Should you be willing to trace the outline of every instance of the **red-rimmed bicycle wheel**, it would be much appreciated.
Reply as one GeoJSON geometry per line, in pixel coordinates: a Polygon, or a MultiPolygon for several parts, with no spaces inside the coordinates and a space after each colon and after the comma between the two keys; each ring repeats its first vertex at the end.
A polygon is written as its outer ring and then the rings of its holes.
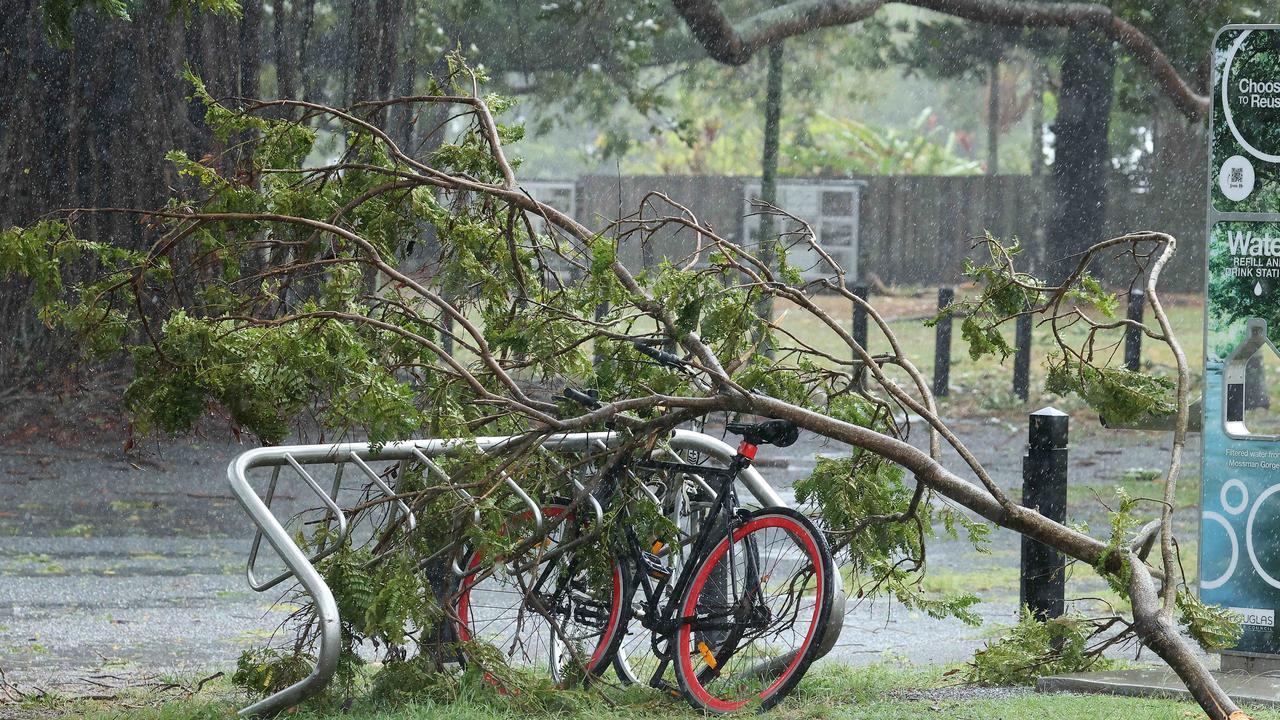
{"type": "Polygon", "coordinates": [[[699,566],[680,604],[682,621],[671,647],[681,687],[693,707],[709,712],[726,713],[756,705],[765,710],[783,699],[797,684],[813,660],[830,614],[834,581],[831,558],[823,537],[805,516],[787,508],[769,508],[751,513],[745,522],[733,531],[732,543],[723,538],[699,566]]]}
{"type": "MultiPolygon", "coordinates": [[[[623,635],[629,611],[626,601],[627,574],[622,565],[614,561],[606,579],[593,581],[576,552],[599,552],[599,548],[589,545],[559,555],[540,563],[497,562],[492,571],[471,572],[487,565],[483,552],[473,552],[463,559],[460,567],[471,573],[462,578],[455,596],[456,634],[460,641],[483,641],[497,648],[511,665],[548,671],[558,683],[575,676],[590,679],[607,668],[623,635]],[[521,570],[514,567],[523,564],[530,566],[521,570]],[[575,667],[585,671],[585,675],[574,671],[575,667]]],[[[526,553],[525,560],[549,553],[574,532],[572,518],[566,516],[544,541],[526,553]]],[[[525,534],[533,532],[532,513],[514,516],[507,532],[525,534]]],[[[549,503],[541,508],[544,521],[561,518],[568,512],[567,503],[549,503]]]]}

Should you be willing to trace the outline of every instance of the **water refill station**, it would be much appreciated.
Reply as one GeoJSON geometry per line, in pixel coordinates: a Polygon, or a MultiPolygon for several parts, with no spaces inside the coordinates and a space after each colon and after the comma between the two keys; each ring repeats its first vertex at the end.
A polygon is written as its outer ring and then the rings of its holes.
{"type": "Polygon", "coordinates": [[[1228,26],[1218,33],[1213,44],[1212,118],[1210,128],[1206,271],[1206,320],[1204,338],[1203,469],[1199,567],[1201,599],[1231,608],[1244,617],[1244,635],[1236,649],[1223,653],[1222,669],[1280,670],[1280,633],[1275,620],[1280,601],[1280,285],[1280,25],[1228,26]]]}
{"type": "MultiPolygon", "coordinates": [[[[1243,617],[1243,636],[1236,648],[1223,652],[1216,679],[1237,702],[1247,705],[1280,705],[1280,637],[1275,620],[1280,603],[1280,246],[1280,25],[1231,25],[1219,31],[1212,45],[1213,73],[1209,146],[1203,401],[1200,422],[1203,441],[1201,516],[1199,536],[1199,592],[1203,601],[1230,607],[1243,617]]],[[[1166,667],[1080,673],[1041,678],[1036,685],[1040,691],[1094,692],[1140,696],[1188,696],[1182,682],[1166,667]]],[[[1168,429],[1167,418],[1144,429],[1168,429]]]]}

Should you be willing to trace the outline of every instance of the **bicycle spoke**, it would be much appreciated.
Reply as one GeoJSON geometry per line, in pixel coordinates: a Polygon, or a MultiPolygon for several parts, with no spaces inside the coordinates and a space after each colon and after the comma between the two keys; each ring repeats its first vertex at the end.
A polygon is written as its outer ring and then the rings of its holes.
{"type": "MultiPolygon", "coordinates": [[[[573,552],[551,554],[573,532],[571,519],[566,519],[534,550],[538,553],[500,563],[490,572],[463,577],[456,601],[459,639],[485,642],[499,649],[509,664],[548,671],[559,680],[569,665],[589,665],[588,671],[593,674],[608,663],[607,646],[620,630],[621,617],[621,576],[616,569],[603,587],[590,587],[579,578],[573,552]],[[552,559],[537,562],[542,555],[552,559]]],[[[482,567],[485,558],[475,553],[465,566],[470,570],[482,567]]],[[[544,516],[553,517],[565,512],[565,506],[549,506],[543,509],[544,516]]],[[[529,532],[529,527],[518,518],[508,533],[529,532]]]]}
{"type": "Polygon", "coordinates": [[[778,509],[760,512],[734,533],[733,543],[722,541],[698,572],[683,603],[682,617],[688,618],[680,630],[675,651],[679,674],[692,703],[703,709],[724,713],[757,701],[769,707],[790,691],[811,660],[811,650],[820,636],[830,609],[830,579],[821,573],[829,572],[830,560],[818,535],[795,513],[778,509]]]}

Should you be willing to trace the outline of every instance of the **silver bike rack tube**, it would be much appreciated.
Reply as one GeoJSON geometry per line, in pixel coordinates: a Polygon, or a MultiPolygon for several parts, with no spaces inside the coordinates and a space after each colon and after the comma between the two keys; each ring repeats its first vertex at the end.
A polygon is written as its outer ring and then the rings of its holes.
{"type": "MultiPolygon", "coordinates": [[[[262,592],[295,577],[311,600],[317,615],[320,642],[315,667],[306,678],[238,711],[241,717],[272,716],[320,692],[336,671],[340,651],[340,620],[335,598],[314,564],[344,544],[351,530],[346,516],[336,502],[346,463],[352,463],[385,497],[395,497],[394,490],[368,465],[369,461],[427,461],[433,472],[443,472],[429,458],[468,448],[491,452],[519,439],[519,435],[470,439],[422,439],[388,443],[379,447],[366,443],[315,444],[256,448],[242,453],[229,464],[227,474],[233,494],[256,527],[245,574],[251,589],[262,592]],[[283,467],[291,468],[326,509],[326,523],[338,522],[337,539],[326,542],[309,558],[270,509],[283,467]],[[267,581],[259,581],[254,571],[261,543],[264,536],[287,569],[267,581]],[[327,491],[304,469],[306,465],[336,465],[332,489],[327,491]],[[250,469],[273,468],[265,498],[259,495],[247,479],[250,469]]],[[[727,463],[737,452],[731,445],[709,435],[677,429],[667,441],[673,450],[693,450],[727,463]]],[[[610,431],[554,435],[542,442],[544,449],[562,451],[586,451],[611,445],[620,438],[610,431]]],[[[785,505],[780,496],[765,481],[755,468],[748,468],[740,474],[740,480],[761,505],[785,505]]],[[[504,484],[542,520],[536,502],[510,476],[504,476],[504,484]]],[[[405,515],[408,526],[416,526],[416,519],[406,504],[397,498],[394,509],[405,515]]],[[[588,496],[593,511],[598,517],[604,513],[598,502],[588,496]]]]}
{"type": "MultiPolygon", "coordinates": [[[[667,443],[675,450],[692,450],[706,454],[727,464],[736,454],[736,449],[728,444],[707,434],[677,428],[667,443]]],[[[785,506],[786,504],[781,497],[764,479],[755,467],[748,467],[739,474],[739,478],[762,506],[785,506]]]]}
{"type": "MultiPolygon", "coordinates": [[[[246,473],[256,460],[266,460],[277,448],[263,448],[264,452],[252,450],[237,457],[229,466],[228,475],[233,492],[246,512],[289,569],[289,573],[296,577],[312,600],[317,616],[320,646],[315,667],[306,678],[241,710],[239,714],[247,717],[272,715],[319,692],[336,671],[340,649],[340,622],[336,602],[330,590],[310,560],[295,543],[268,507],[257,495],[247,480],[246,473]]],[[[267,585],[276,584],[284,577],[267,585]]]]}
{"type": "MultiPolygon", "coordinates": [[[[353,452],[349,456],[350,460],[388,497],[393,497],[397,494],[389,485],[360,458],[358,454],[353,452]]],[[[417,525],[416,517],[411,511],[407,504],[402,500],[397,500],[395,504],[398,511],[402,513],[410,531],[416,529],[417,525]]],[[[339,465],[339,469],[344,466],[339,465]]]]}

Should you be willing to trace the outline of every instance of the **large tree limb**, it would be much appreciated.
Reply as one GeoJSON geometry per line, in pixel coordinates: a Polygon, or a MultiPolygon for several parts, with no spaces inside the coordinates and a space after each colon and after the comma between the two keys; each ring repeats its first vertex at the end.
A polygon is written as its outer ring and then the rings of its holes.
{"type": "MultiPolygon", "coordinates": [[[[1037,28],[1090,25],[1114,40],[1149,71],[1180,113],[1194,121],[1203,121],[1208,115],[1210,99],[1189,84],[1150,37],[1103,5],[1086,3],[1045,4],[1002,0],[897,0],[902,4],[928,9],[970,21],[1003,26],[1037,28]]],[[[744,65],[759,50],[776,41],[820,29],[855,24],[872,16],[889,2],[885,0],[797,0],[760,12],[736,23],[729,19],[716,0],[672,0],[674,7],[684,19],[692,34],[711,58],[728,65],[744,65]]]]}
{"type": "MultiPolygon", "coordinates": [[[[1177,672],[1181,668],[1202,667],[1181,635],[1168,613],[1162,611],[1158,594],[1146,565],[1131,552],[1127,559],[1131,569],[1128,587],[1134,619],[1133,627],[1139,639],[1177,672]]],[[[1208,672],[1178,672],[1179,677],[1198,704],[1211,718],[1226,718],[1230,720],[1247,720],[1248,716],[1241,710],[1208,672]]],[[[1164,585],[1173,585],[1171,578],[1164,585]]]]}

